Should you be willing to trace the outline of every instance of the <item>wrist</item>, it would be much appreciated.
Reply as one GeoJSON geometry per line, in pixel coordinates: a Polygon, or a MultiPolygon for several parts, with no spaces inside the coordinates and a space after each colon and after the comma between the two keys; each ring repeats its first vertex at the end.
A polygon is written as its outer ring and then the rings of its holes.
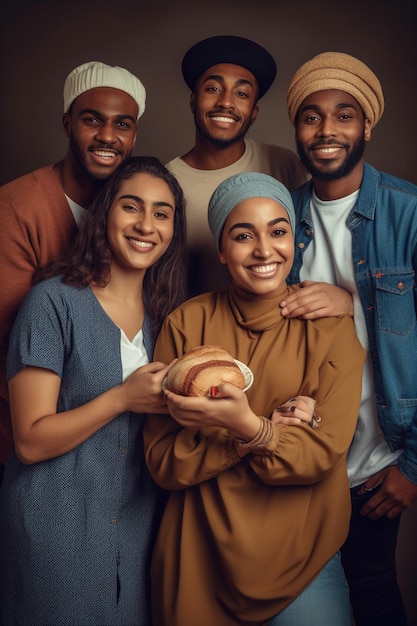
{"type": "Polygon", "coordinates": [[[275,433],[275,429],[274,425],[271,420],[267,418],[262,416],[258,416],[259,422],[259,426],[258,430],[252,439],[247,440],[239,437],[235,437],[235,439],[241,448],[245,449],[250,448],[262,448],[267,446],[273,441],[275,433]]]}
{"type": "Polygon", "coordinates": [[[125,389],[123,384],[119,384],[112,388],[107,391],[107,401],[115,415],[119,415],[124,412],[129,411],[127,398],[126,397],[125,389]]]}

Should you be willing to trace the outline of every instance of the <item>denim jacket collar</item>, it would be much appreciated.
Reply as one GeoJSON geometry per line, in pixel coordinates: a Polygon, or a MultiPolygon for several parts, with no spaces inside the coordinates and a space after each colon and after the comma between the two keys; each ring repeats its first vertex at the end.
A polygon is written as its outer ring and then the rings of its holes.
{"type": "MultiPolygon", "coordinates": [[[[351,219],[354,219],[354,214],[362,216],[370,220],[374,220],[377,200],[377,194],[379,177],[379,173],[375,168],[364,162],[364,171],[358,198],[352,213],[351,219]]],[[[310,205],[310,201],[313,191],[313,182],[311,180],[296,192],[302,194],[300,206],[302,207],[299,216],[299,223],[303,224],[313,231],[313,226],[310,205]]]]}

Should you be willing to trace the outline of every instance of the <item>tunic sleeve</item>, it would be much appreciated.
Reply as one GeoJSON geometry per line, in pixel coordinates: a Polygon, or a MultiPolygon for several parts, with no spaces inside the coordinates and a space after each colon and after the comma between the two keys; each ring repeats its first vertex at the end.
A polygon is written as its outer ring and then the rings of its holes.
{"type": "MultiPolygon", "coordinates": [[[[193,485],[199,484],[216,476],[240,461],[239,457],[235,451],[231,435],[224,429],[211,427],[198,430],[194,429],[184,428],[168,415],[148,415],[145,422],[144,431],[144,439],[147,465],[155,481],[162,487],[169,490],[183,489],[193,485]]],[[[184,333],[180,330],[168,319],[164,323],[157,341],[154,355],[155,359],[168,363],[174,358],[181,355],[188,349],[184,333]]]]}
{"type": "Polygon", "coordinates": [[[275,452],[267,454],[253,452],[250,458],[251,467],[261,481],[270,484],[300,485],[317,483],[333,472],[336,466],[345,461],[347,452],[352,440],[357,421],[361,395],[362,371],[365,358],[365,352],[356,336],[352,319],[347,317],[317,321],[326,323],[310,323],[307,328],[309,353],[306,364],[306,375],[302,386],[297,395],[307,395],[317,400],[316,411],[321,418],[320,427],[317,431],[307,425],[291,426],[278,425],[279,441],[275,452]],[[325,354],[321,354],[320,345],[327,345],[325,354]],[[333,329],[329,327],[329,323],[333,323],[333,329]]]}
{"type": "MultiPolygon", "coordinates": [[[[360,404],[362,373],[365,353],[356,336],[352,318],[342,317],[311,321],[302,326],[297,325],[295,340],[302,342],[303,350],[294,362],[294,352],[287,349],[285,358],[293,360],[294,371],[299,380],[298,386],[291,389],[285,399],[295,395],[307,395],[317,400],[316,411],[321,416],[320,430],[313,429],[307,424],[296,426],[277,425],[276,448],[272,451],[253,448],[250,454],[240,460],[235,450],[232,437],[226,429],[218,428],[185,429],[167,415],[149,416],[146,423],[145,434],[146,459],[154,479],[163,487],[170,490],[180,489],[195,485],[220,475],[238,464],[267,485],[311,485],[321,481],[343,463],[353,436],[360,404]]],[[[199,344],[195,329],[204,326],[197,315],[182,318],[177,314],[175,322],[169,317],[164,325],[157,343],[155,357],[165,363],[182,354],[189,348],[199,344]],[[194,343],[189,343],[191,335],[194,343]]],[[[280,348],[268,343],[269,368],[255,371],[256,390],[254,384],[251,406],[267,418],[279,403],[272,395],[277,387],[278,371],[290,370],[290,363],[283,362],[280,348]]]]}

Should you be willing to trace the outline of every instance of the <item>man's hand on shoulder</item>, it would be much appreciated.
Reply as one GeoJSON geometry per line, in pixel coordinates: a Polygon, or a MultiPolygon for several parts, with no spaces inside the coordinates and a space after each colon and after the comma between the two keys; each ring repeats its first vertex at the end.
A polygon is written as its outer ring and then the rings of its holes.
{"type": "Polygon", "coordinates": [[[345,290],[339,287],[325,282],[303,281],[300,285],[301,289],[297,290],[280,303],[282,317],[290,318],[313,319],[344,315],[349,315],[353,318],[353,302],[352,295],[345,290]]]}

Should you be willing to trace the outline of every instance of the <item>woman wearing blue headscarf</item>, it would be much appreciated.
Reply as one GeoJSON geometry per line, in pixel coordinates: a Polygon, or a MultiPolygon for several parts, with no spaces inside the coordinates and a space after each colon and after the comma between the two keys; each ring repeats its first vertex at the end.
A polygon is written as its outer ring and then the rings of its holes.
{"type": "Polygon", "coordinates": [[[279,303],[296,288],[285,284],[294,256],[294,211],[289,191],[275,179],[260,173],[243,173],[227,179],[216,190],[209,203],[208,220],[218,248],[220,260],[228,269],[232,280],[228,291],[207,293],[186,302],[167,317],[157,341],[155,358],[167,362],[202,344],[219,344],[252,370],[255,381],[246,392],[226,382],[210,390],[205,397],[185,397],[166,391],[169,415],[150,416],[145,423],[145,447],[148,466],[156,482],[170,492],[153,557],[153,621],[159,626],[202,626],[271,625],[348,626],[350,622],[348,591],[338,552],[349,530],[350,500],[345,461],[357,419],[364,356],[350,317],[329,318],[311,321],[282,318],[279,303]]]}

